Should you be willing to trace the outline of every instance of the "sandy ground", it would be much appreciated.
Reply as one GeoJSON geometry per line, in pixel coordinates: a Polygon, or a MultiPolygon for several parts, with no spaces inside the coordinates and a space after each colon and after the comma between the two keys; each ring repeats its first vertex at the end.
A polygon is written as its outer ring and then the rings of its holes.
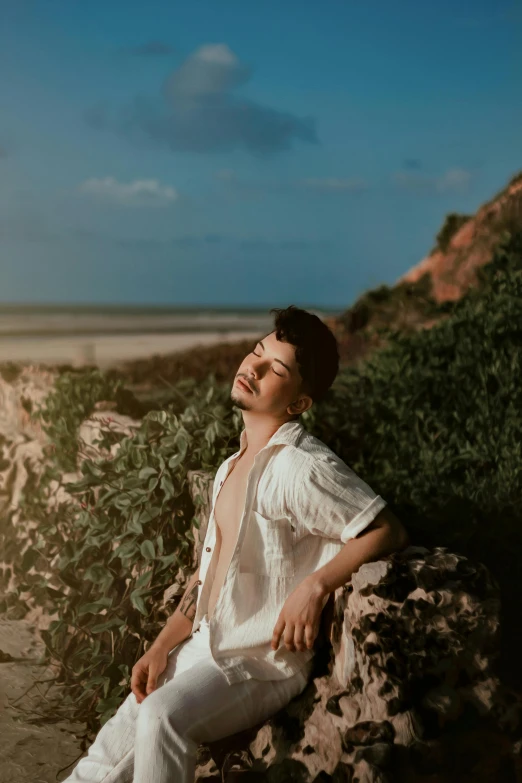
{"type": "Polygon", "coordinates": [[[56,364],[67,363],[77,367],[86,364],[95,364],[103,369],[120,362],[151,356],[155,354],[168,354],[202,345],[207,345],[258,337],[263,333],[260,329],[253,330],[194,332],[165,334],[159,333],[114,335],[57,337],[42,338],[26,337],[14,338],[2,336],[0,340],[0,362],[13,361],[56,364]]]}
{"type": "Polygon", "coordinates": [[[40,662],[44,648],[38,629],[38,622],[33,619],[8,620],[0,616],[0,783],[56,783],[66,778],[82,754],[79,738],[85,730],[85,725],[66,722],[46,722],[38,713],[44,700],[54,694],[54,699],[59,698],[60,691],[55,687],[46,694],[49,684],[37,682],[53,677],[53,671],[40,662]]]}

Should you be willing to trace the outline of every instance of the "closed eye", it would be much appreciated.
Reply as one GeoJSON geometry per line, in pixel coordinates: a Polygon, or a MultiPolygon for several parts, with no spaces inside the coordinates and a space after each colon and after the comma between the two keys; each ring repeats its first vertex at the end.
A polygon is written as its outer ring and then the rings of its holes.
{"type": "MultiPolygon", "coordinates": [[[[275,370],[273,370],[273,367],[272,369],[274,373],[275,374],[279,377],[285,377],[275,372],[275,370]]],[[[252,352],[254,355],[259,357],[260,355],[255,353],[253,350],[252,352]]]]}

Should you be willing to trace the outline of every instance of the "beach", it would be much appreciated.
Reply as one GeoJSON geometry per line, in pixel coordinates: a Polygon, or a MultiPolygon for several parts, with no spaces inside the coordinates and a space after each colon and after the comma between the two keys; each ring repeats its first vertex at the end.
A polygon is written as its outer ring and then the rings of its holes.
{"type": "MultiPolygon", "coordinates": [[[[182,307],[162,308],[123,306],[32,306],[0,305],[0,363],[7,362],[84,365],[95,364],[103,369],[125,362],[157,355],[170,354],[201,346],[258,338],[272,330],[274,322],[268,308],[259,309],[182,307]]],[[[310,310],[320,316],[331,314],[327,311],[310,310]]]]}
{"type": "Polygon", "coordinates": [[[260,329],[222,332],[218,331],[193,332],[166,334],[161,333],[115,334],[43,338],[0,338],[0,363],[10,361],[15,362],[53,364],[69,364],[76,366],[95,364],[102,369],[114,366],[121,362],[144,358],[159,354],[170,354],[199,346],[259,337],[264,333],[260,329]]]}

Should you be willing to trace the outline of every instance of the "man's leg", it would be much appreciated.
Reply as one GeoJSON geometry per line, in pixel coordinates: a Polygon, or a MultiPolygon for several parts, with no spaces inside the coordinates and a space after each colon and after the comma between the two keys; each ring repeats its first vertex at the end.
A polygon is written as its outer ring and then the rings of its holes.
{"type": "MultiPolygon", "coordinates": [[[[81,758],[69,776],[61,781],[64,783],[133,783],[134,767],[134,747],[136,731],[136,721],[143,704],[153,695],[149,694],[140,705],[132,691],[122,703],[117,711],[101,728],[85,756],[81,758]]],[[[190,637],[169,652],[167,666],[158,679],[158,687],[163,686],[169,679],[187,669],[205,655],[201,650],[201,646],[194,642],[194,637],[190,637]],[[177,662],[179,654],[186,645],[189,651],[177,662]]]]}
{"type": "Polygon", "coordinates": [[[230,685],[212,658],[209,645],[208,625],[202,622],[201,631],[192,636],[191,641],[197,639],[197,662],[188,671],[185,667],[190,656],[194,658],[195,644],[192,650],[187,646],[179,650],[177,670],[168,680],[141,703],[137,720],[134,753],[134,783],[194,783],[196,752],[199,744],[218,740],[253,726],[269,718],[285,706],[306,687],[311,666],[288,679],[267,681],[251,679],[230,685]]]}
{"type": "Polygon", "coordinates": [[[194,783],[196,751],[199,744],[214,741],[260,723],[281,709],[305,688],[309,674],[308,669],[288,679],[274,681],[248,680],[230,686],[210,655],[208,623],[202,622],[200,631],[170,651],[166,669],[158,679],[158,688],[138,704],[132,692],[116,713],[101,729],[85,757],[81,759],[71,775],[61,783],[175,783],[194,783]]]}
{"type": "Polygon", "coordinates": [[[131,692],[120,706],[118,710],[102,727],[88,750],[88,754],[81,759],[68,777],[64,779],[61,783],[109,783],[133,783],[135,723],[140,707],[137,701],[135,695],[131,692]]]}

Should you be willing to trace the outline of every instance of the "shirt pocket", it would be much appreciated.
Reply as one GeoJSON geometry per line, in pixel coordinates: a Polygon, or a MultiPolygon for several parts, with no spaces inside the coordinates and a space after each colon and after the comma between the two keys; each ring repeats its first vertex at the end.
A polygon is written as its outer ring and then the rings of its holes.
{"type": "Polygon", "coordinates": [[[293,577],[295,573],[294,550],[294,530],[293,521],[290,516],[273,517],[269,518],[261,514],[257,510],[252,510],[251,520],[242,549],[239,565],[239,572],[254,573],[271,577],[293,577]]]}

